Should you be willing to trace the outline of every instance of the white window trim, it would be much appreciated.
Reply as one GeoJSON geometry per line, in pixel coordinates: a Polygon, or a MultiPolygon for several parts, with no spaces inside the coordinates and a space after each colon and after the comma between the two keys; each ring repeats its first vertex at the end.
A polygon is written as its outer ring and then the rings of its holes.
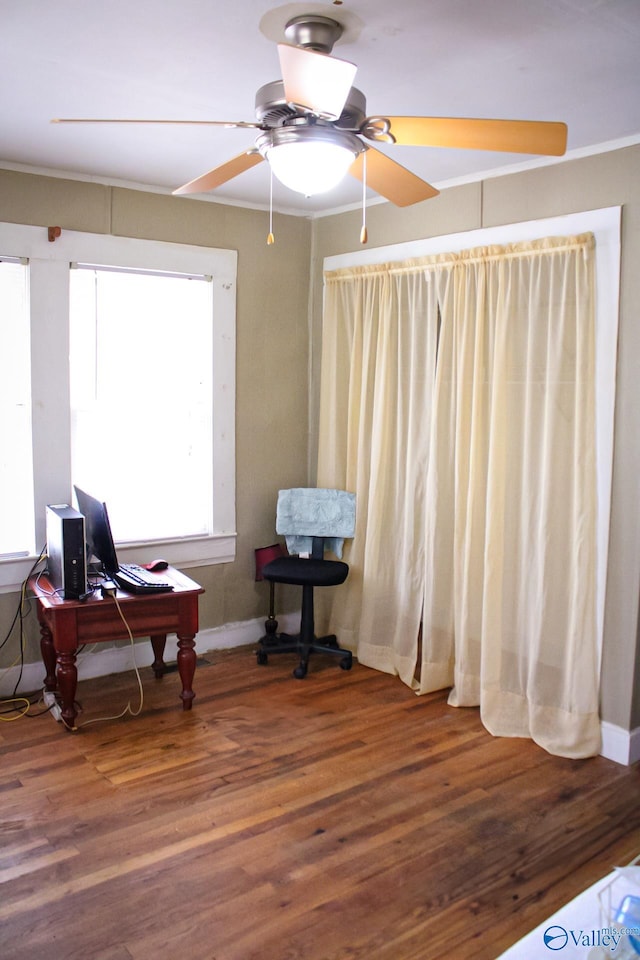
{"type": "MultiPolygon", "coordinates": [[[[147,562],[162,554],[170,563],[185,568],[234,560],[236,547],[235,469],[235,368],[237,251],[95,234],[63,230],[56,242],[49,242],[47,228],[0,222],[0,251],[8,256],[28,258],[30,267],[32,403],[34,491],[37,550],[45,543],[45,504],[69,502],[71,491],[71,437],[69,391],[69,264],[75,262],[210,275],[213,283],[214,312],[213,317],[213,520],[214,536],[117,546],[121,562],[147,562]]],[[[0,560],[0,593],[18,589],[34,562],[33,557],[0,560]]],[[[152,478],[141,478],[141,482],[153,482],[152,478]]]]}
{"type": "Polygon", "coordinates": [[[569,214],[541,220],[514,223],[479,229],[456,234],[423,239],[327,257],[323,263],[324,271],[398,261],[436,254],[457,252],[479,246],[529,241],[548,237],[592,232],[595,238],[596,280],[596,432],[597,454],[598,521],[597,617],[600,651],[603,642],[606,581],[609,537],[613,458],[619,303],[621,240],[621,207],[617,206],[569,214]]]}

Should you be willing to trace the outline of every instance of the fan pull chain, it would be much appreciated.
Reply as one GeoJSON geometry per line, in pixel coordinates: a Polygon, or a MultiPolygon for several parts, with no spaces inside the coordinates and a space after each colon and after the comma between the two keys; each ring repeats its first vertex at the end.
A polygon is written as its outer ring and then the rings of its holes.
{"type": "Polygon", "coordinates": [[[267,245],[273,245],[275,241],[273,230],[273,170],[270,165],[270,193],[269,216],[269,233],[267,239],[267,245]]]}
{"type": "Polygon", "coordinates": [[[366,175],[367,151],[365,150],[363,154],[363,174],[362,181],[363,185],[362,206],[362,225],[360,235],[360,240],[361,244],[366,244],[368,240],[368,234],[366,224],[366,175]]]}

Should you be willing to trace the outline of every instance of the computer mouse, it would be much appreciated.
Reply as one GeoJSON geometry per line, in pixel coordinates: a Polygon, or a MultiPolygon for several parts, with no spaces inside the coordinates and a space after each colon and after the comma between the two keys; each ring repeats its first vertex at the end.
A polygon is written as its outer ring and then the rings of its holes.
{"type": "Polygon", "coordinates": [[[143,564],[144,568],[150,571],[155,572],[161,571],[167,569],[169,565],[168,562],[163,559],[157,559],[152,562],[147,564],[143,564]]]}

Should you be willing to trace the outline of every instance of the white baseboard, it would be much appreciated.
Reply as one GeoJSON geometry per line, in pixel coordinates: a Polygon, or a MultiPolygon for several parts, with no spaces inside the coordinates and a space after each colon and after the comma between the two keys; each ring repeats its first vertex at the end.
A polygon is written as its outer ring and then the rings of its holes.
{"type": "MultiPolygon", "coordinates": [[[[196,637],[196,655],[202,656],[211,651],[256,643],[264,634],[264,618],[258,618],[247,621],[239,622],[200,631],[196,637]]],[[[118,646],[101,649],[88,645],[77,659],[78,676],[80,680],[113,674],[133,669],[133,651],[129,642],[118,646]]],[[[18,693],[39,691],[43,687],[45,672],[41,661],[24,664],[18,693]]],[[[11,696],[20,673],[19,667],[13,667],[3,671],[0,676],[0,698],[11,696]]],[[[151,643],[137,642],[135,646],[135,662],[138,667],[150,666],[154,660],[151,643]]],[[[279,628],[295,634],[299,626],[300,612],[278,615],[279,628]]],[[[175,660],[177,648],[175,638],[170,635],[167,640],[165,659],[169,663],[175,660]]]]}
{"type": "MultiPolygon", "coordinates": [[[[212,651],[247,645],[257,642],[264,633],[264,617],[200,631],[196,638],[196,655],[203,656],[212,651]]],[[[133,668],[133,653],[130,643],[103,649],[92,648],[90,644],[84,652],[77,657],[79,680],[123,672],[133,668]]],[[[601,755],[623,765],[630,765],[640,760],[640,727],[629,731],[602,720],[601,725],[602,740],[601,755]]],[[[44,670],[42,662],[24,664],[18,692],[32,692],[43,688],[44,670]]],[[[11,696],[19,674],[19,667],[11,667],[0,674],[0,698],[11,696]]],[[[135,643],[135,659],[138,667],[150,666],[153,661],[153,652],[150,643],[135,643]]],[[[278,615],[279,627],[286,632],[297,632],[300,620],[300,612],[278,615]]],[[[167,641],[166,660],[172,662],[176,648],[174,638],[170,636],[167,641]]]]}
{"type": "Polygon", "coordinates": [[[601,725],[602,740],[601,755],[623,765],[630,765],[640,760],[640,728],[629,731],[602,720],[601,725]]]}

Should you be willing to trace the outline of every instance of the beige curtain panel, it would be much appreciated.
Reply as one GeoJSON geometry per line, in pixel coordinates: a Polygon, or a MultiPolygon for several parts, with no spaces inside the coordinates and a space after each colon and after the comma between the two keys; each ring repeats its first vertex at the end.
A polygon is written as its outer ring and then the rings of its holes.
{"type": "Polygon", "coordinates": [[[338,594],[325,598],[326,618],[363,664],[397,675],[418,694],[449,687],[452,706],[479,706],[483,723],[494,735],[531,737],[551,753],[582,758],[599,752],[599,656],[596,616],[596,517],[594,239],[584,234],[326,273],[322,366],[318,485],[352,490],[358,498],[357,530],[346,556],[352,572],[338,594]]]}

